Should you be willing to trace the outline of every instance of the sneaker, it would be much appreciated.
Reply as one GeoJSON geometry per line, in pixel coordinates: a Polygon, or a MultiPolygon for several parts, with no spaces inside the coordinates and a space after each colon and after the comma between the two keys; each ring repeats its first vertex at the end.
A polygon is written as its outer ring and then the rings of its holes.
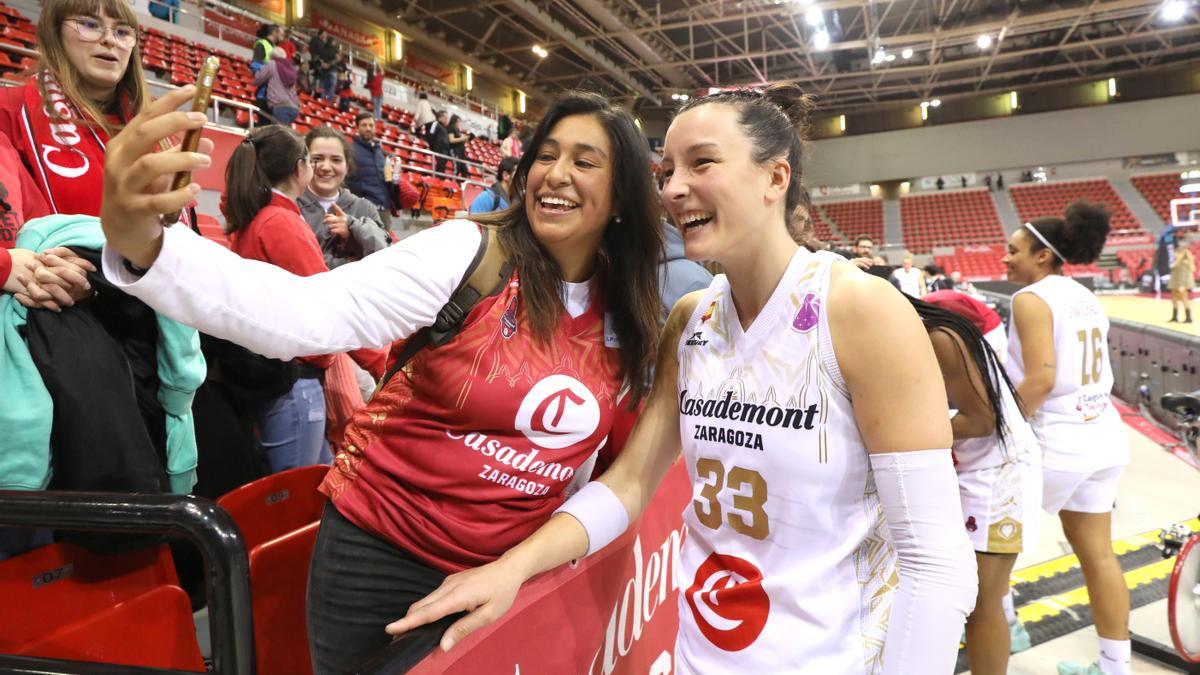
{"type": "Polygon", "coordinates": [[[1017,620],[1009,624],[1010,632],[1010,653],[1014,654],[1031,648],[1031,639],[1026,629],[1021,621],[1017,620]]]}
{"type": "Polygon", "coordinates": [[[1097,663],[1084,664],[1068,661],[1060,661],[1057,666],[1057,671],[1059,675],[1104,675],[1097,663]]]}

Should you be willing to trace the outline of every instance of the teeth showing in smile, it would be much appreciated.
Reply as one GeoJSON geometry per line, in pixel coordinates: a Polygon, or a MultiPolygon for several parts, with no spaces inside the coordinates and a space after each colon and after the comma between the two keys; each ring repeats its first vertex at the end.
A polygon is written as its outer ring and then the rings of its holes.
{"type": "Polygon", "coordinates": [[[542,197],[540,200],[540,204],[544,207],[554,210],[569,210],[580,206],[576,203],[561,197],[542,197]]]}
{"type": "Polygon", "coordinates": [[[707,224],[715,215],[710,212],[690,212],[679,217],[679,220],[685,229],[689,229],[707,224]]]}

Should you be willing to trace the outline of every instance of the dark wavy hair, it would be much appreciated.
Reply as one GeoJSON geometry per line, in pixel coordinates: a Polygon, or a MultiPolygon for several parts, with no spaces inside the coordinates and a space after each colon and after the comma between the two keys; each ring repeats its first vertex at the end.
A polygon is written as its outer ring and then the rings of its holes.
{"type": "Polygon", "coordinates": [[[497,228],[499,240],[514,263],[522,279],[521,299],[535,333],[547,340],[559,323],[562,311],[562,274],[559,266],[535,237],[525,207],[528,175],[542,144],[558,123],[568,117],[583,115],[594,117],[607,133],[612,147],[612,202],[617,208],[619,218],[608,222],[598,254],[605,269],[603,294],[619,341],[624,378],[630,387],[631,404],[636,405],[648,392],[649,382],[656,356],[662,300],[659,289],[658,264],[664,257],[664,236],[660,219],[660,202],[653,180],[648,144],[629,113],[596,93],[568,92],[557,99],[546,112],[515,169],[510,188],[512,196],[508,210],[474,219],[497,228]]]}
{"type": "Polygon", "coordinates": [[[802,166],[804,143],[808,134],[810,116],[815,107],[814,99],[795,84],[780,84],[769,87],[761,92],[749,89],[741,89],[719,92],[691,100],[679,109],[680,114],[705,105],[716,104],[730,105],[739,111],[738,123],[753,145],[753,160],[760,164],[779,157],[785,157],[791,169],[791,176],[785,199],[785,213],[790,221],[796,207],[804,201],[806,192],[802,185],[802,166]]]}
{"type": "MultiPolygon", "coordinates": [[[[1059,269],[1064,262],[1074,264],[1090,264],[1099,258],[1110,230],[1110,215],[1102,205],[1079,200],[1069,205],[1063,218],[1045,217],[1032,220],[1029,225],[1036,229],[1066,260],[1059,259],[1052,251],[1053,269],[1059,269]]],[[[1030,252],[1035,253],[1047,247],[1031,233],[1025,232],[1031,243],[1030,252]]]]}
{"type": "Polygon", "coordinates": [[[297,163],[307,157],[307,149],[301,137],[293,129],[276,125],[269,125],[255,130],[236,146],[227,165],[225,177],[226,181],[225,212],[228,232],[232,233],[246,228],[261,209],[269,204],[273,188],[282,183],[295,172],[297,163]]]}

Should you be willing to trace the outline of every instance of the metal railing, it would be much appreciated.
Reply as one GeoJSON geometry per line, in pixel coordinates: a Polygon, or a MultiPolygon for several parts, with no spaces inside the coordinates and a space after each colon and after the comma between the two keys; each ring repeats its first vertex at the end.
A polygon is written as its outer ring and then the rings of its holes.
{"type": "MultiPolygon", "coordinates": [[[[212,672],[227,675],[252,675],[255,666],[253,622],[247,551],[240,531],[230,515],[211,501],[193,496],[147,495],[89,492],[23,491],[0,491],[0,525],[82,531],[173,535],[186,539],[198,547],[205,561],[210,630],[213,641],[212,672]]],[[[37,657],[0,655],[0,671],[7,672],[56,674],[95,673],[181,673],[186,671],[134,668],[37,657]]]]}

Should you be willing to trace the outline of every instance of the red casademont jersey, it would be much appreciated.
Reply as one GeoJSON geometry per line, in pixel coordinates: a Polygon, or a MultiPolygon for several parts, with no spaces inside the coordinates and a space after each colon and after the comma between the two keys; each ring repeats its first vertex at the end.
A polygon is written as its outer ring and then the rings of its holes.
{"type": "Polygon", "coordinates": [[[564,312],[558,329],[547,344],[536,339],[521,304],[516,272],[500,295],[484,300],[472,310],[461,332],[442,348],[421,350],[410,362],[411,374],[398,373],[355,418],[321,488],[343,515],[365,530],[391,542],[432,567],[450,573],[491,562],[542,525],[563,501],[563,491],[609,434],[622,383],[616,338],[606,334],[603,299],[597,283],[592,286],[590,308],[575,319],[564,312]]]}

